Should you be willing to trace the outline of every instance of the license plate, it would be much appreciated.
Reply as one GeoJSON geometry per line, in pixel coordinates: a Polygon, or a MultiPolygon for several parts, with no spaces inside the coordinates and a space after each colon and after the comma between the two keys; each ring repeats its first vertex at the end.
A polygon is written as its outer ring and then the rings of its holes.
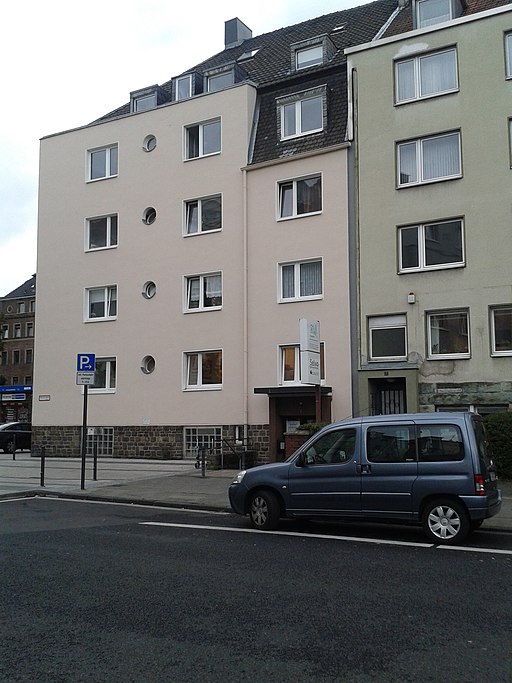
{"type": "Polygon", "coordinates": [[[490,481],[495,481],[496,479],[496,473],[491,471],[489,474],[490,476],[490,481]]]}

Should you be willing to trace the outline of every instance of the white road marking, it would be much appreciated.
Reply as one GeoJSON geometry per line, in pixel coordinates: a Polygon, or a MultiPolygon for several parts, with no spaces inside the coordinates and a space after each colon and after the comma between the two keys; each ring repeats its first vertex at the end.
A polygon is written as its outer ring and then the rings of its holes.
{"type": "Polygon", "coordinates": [[[433,547],[433,544],[396,541],[381,539],[372,539],[360,537],[342,536],[323,534],[308,534],[300,532],[282,531],[264,531],[248,528],[224,527],[220,526],[202,525],[156,522],[139,522],[142,525],[171,527],[178,528],[185,528],[232,532],[273,535],[280,536],[288,536],[315,539],[322,539],[348,541],[376,544],[406,546],[428,548],[433,547]]]}
{"type": "Polygon", "coordinates": [[[288,536],[315,539],[323,539],[330,540],[366,543],[381,545],[387,545],[450,550],[459,550],[467,552],[477,552],[491,554],[497,554],[512,555],[512,550],[505,550],[482,548],[455,546],[446,546],[427,543],[419,543],[378,539],[360,537],[344,536],[321,534],[308,534],[299,532],[279,531],[264,531],[248,528],[238,528],[218,526],[157,522],[150,521],[146,522],[140,522],[141,525],[206,530],[244,533],[263,534],[281,536],[288,536]]]}

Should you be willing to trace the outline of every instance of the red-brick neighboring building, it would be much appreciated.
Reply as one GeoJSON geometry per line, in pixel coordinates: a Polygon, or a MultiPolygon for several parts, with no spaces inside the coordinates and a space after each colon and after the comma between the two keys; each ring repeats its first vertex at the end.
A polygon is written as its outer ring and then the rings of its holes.
{"type": "Polygon", "coordinates": [[[34,275],[23,284],[0,299],[0,422],[15,421],[30,421],[32,412],[32,391],[35,321],[36,276],[34,275]]]}

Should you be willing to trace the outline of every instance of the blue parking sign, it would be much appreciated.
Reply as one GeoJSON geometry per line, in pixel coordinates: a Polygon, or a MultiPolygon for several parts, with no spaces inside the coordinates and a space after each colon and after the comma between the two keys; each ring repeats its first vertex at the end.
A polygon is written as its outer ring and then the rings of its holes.
{"type": "Polygon", "coordinates": [[[95,372],[95,354],[77,354],[77,363],[76,372],[95,372]]]}

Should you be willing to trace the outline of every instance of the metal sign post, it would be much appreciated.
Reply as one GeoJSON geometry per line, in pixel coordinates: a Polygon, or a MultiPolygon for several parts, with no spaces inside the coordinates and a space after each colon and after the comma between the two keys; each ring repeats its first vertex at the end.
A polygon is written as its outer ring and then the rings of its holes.
{"type": "Polygon", "coordinates": [[[315,320],[299,319],[299,326],[300,349],[301,371],[301,380],[303,384],[311,384],[315,386],[315,418],[317,422],[322,422],[321,385],[320,340],[320,322],[315,320]]]}
{"type": "Polygon", "coordinates": [[[84,386],[83,401],[83,415],[82,426],[81,449],[81,490],[85,490],[85,480],[86,458],[87,425],[87,415],[88,393],[88,386],[86,383],[84,386]]]}
{"type": "Polygon", "coordinates": [[[76,379],[76,385],[83,385],[83,412],[81,442],[81,490],[85,490],[86,449],[87,439],[87,418],[88,396],[88,391],[89,385],[94,385],[95,358],[95,354],[77,354],[76,379]]]}

